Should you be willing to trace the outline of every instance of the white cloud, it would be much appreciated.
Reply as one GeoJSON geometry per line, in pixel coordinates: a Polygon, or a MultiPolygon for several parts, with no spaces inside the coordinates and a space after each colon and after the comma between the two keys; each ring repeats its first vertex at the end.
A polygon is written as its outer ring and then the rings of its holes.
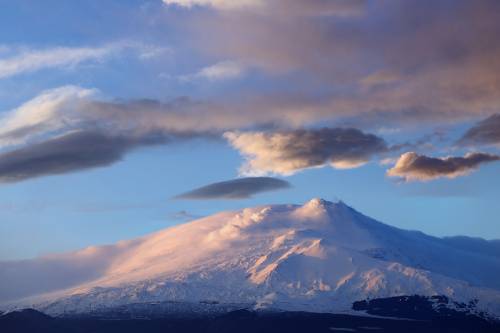
{"type": "Polygon", "coordinates": [[[247,160],[240,170],[243,175],[256,175],[273,174],[290,175],[307,168],[315,168],[329,165],[338,169],[356,168],[368,162],[372,156],[386,151],[387,147],[383,139],[371,134],[366,134],[356,129],[350,128],[324,128],[322,129],[299,130],[276,132],[228,132],[224,135],[233,147],[239,150],[247,160]]]}
{"type": "Polygon", "coordinates": [[[56,68],[70,68],[85,63],[100,62],[127,49],[136,51],[139,58],[144,59],[155,57],[165,52],[166,48],[161,48],[153,46],[148,46],[133,42],[123,42],[119,43],[112,43],[99,47],[57,47],[42,49],[28,49],[24,48],[15,50],[9,49],[10,52],[2,57],[0,51],[0,79],[3,79],[25,73],[32,73],[43,69],[56,68]]]}
{"type": "Polygon", "coordinates": [[[147,60],[159,57],[167,53],[171,53],[171,49],[166,47],[149,46],[145,45],[145,46],[140,47],[139,58],[147,60]]]}
{"type": "Polygon", "coordinates": [[[209,7],[223,11],[240,11],[249,10],[254,13],[274,15],[297,16],[312,16],[347,15],[358,14],[360,11],[360,7],[364,4],[364,0],[271,0],[162,0],[165,5],[176,5],[181,7],[190,8],[200,6],[209,7]]]}
{"type": "Polygon", "coordinates": [[[108,46],[103,47],[93,48],[87,47],[77,48],[59,47],[41,50],[27,50],[10,57],[0,59],[0,78],[5,78],[24,73],[36,71],[47,68],[58,68],[62,67],[67,68],[80,64],[87,61],[101,61],[115,51],[117,47],[108,46]]]}
{"type": "Polygon", "coordinates": [[[192,81],[198,79],[204,79],[212,81],[226,80],[233,79],[240,77],[244,74],[245,70],[244,66],[238,62],[232,61],[222,61],[210,66],[205,67],[201,69],[201,70],[194,74],[179,76],[180,80],[185,81],[192,81]]]}
{"type": "Polygon", "coordinates": [[[97,94],[96,89],[86,89],[75,86],[64,86],[54,89],[45,91],[13,110],[5,114],[0,119],[0,147],[8,145],[19,144],[35,136],[51,131],[56,131],[63,128],[67,130],[83,120],[79,110],[81,104],[86,102],[88,98],[97,94]]]}
{"type": "Polygon", "coordinates": [[[162,0],[167,5],[176,5],[190,8],[194,6],[208,6],[213,7],[219,9],[236,9],[248,7],[254,7],[263,5],[264,0],[162,0]]]}

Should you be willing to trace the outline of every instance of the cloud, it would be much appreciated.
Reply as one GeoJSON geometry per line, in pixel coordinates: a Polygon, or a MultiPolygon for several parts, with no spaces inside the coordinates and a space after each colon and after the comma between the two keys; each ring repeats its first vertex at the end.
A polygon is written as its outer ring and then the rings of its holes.
{"type": "Polygon", "coordinates": [[[192,12],[182,23],[201,54],[220,59],[233,59],[267,75],[273,87],[291,87],[287,95],[274,96],[256,106],[268,109],[288,109],[301,114],[303,118],[328,119],[351,116],[372,126],[396,122],[400,124],[420,126],[422,121],[447,123],[470,119],[471,115],[489,115],[497,111],[500,100],[500,84],[496,75],[500,70],[500,42],[498,38],[500,23],[496,14],[500,8],[499,1],[435,1],[422,4],[420,0],[398,1],[344,1],[326,0],[197,1],[169,0],[164,3],[189,7],[192,12]],[[213,10],[199,9],[198,6],[208,6],[213,10]],[[459,22],[471,22],[467,26],[459,22]],[[302,98],[296,98],[299,90],[302,98]]]}
{"type": "Polygon", "coordinates": [[[298,130],[275,132],[227,132],[224,136],[234,148],[238,149],[248,162],[240,168],[243,174],[257,175],[271,173],[285,175],[290,175],[303,169],[315,167],[322,167],[329,164],[333,167],[341,169],[358,167],[368,162],[372,156],[387,151],[387,146],[384,140],[372,134],[366,134],[355,128],[323,128],[321,129],[298,130]]]}
{"type": "Polygon", "coordinates": [[[268,15],[284,14],[289,15],[298,15],[302,16],[315,15],[327,16],[332,15],[344,15],[357,13],[361,5],[365,3],[365,0],[162,0],[167,5],[175,5],[187,8],[191,8],[199,6],[211,7],[217,10],[228,11],[244,11],[268,15]]]}
{"type": "Polygon", "coordinates": [[[93,89],[86,89],[74,86],[65,86],[60,88],[44,91],[39,95],[15,109],[4,114],[0,120],[0,147],[3,146],[22,143],[38,135],[68,127],[72,128],[76,126],[79,121],[80,116],[78,110],[83,108],[89,98],[97,95],[97,91],[93,89]]]}
{"type": "Polygon", "coordinates": [[[262,5],[263,1],[261,0],[162,0],[167,5],[178,5],[178,6],[190,8],[194,6],[208,6],[213,7],[219,9],[241,9],[247,7],[257,7],[262,5]]]}
{"type": "Polygon", "coordinates": [[[60,174],[91,168],[109,165],[118,161],[130,150],[139,146],[164,143],[168,140],[164,137],[129,137],[111,136],[103,133],[90,131],[77,131],[53,138],[0,154],[0,182],[9,183],[42,176],[60,174]]]}
{"type": "Polygon", "coordinates": [[[136,50],[139,58],[147,59],[161,54],[166,49],[143,45],[136,43],[113,43],[98,47],[55,47],[43,49],[21,49],[6,56],[0,57],[0,80],[17,75],[35,72],[43,69],[56,68],[71,68],[83,63],[96,62],[101,62],[110,57],[121,53],[127,49],[136,50]]]}
{"type": "MultiPolygon", "coordinates": [[[[259,121],[254,118],[255,114],[245,114],[235,113],[233,109],[215,103],[199,102],[186,98],[179,98],[165,103],[153,100],[111,101],[104,99],[96,89],[87,89],[75,86],[66,86],[45,91],[17,108],[5,113],[0,120],[0,179],[4,182],[12,182],[40,176],[70,172],[93,167],[109,165],[120,160],[124,155],[133,149],[153,144],[168,143],[195,137],[218,137],[226,130],[244,127],[259,121]]],[[[264,123],[272,118],[263,118],[264,123]]]]}
{"type": "Polygon", "coordinates": [[[74,86],[66,86],[44,92],[17,108],[5,114],[0,121],[0,183],[16,182],[42,176],[60,174],[112,164],[122,159],[127,152],[138,147],[168,142],[174,135],[156,129],[136,131],[126,121],[113,117],[113,113],[107,114],[96,109],[94,99],[99,95],[95,89],[86,89],[74,86]]]}
{"type": "Polygon", "coordinates": [[[184,98],[180,98],[164,103],[152,100],[110,101],[103,98],[96,89],[87,89],[75,86],[66,86],[45,91],[17,108],[5,113],[0,120],[0,148],[9,148],[16,145],[31,144],[40,140],[75,131],[93,131],[103,133],[107,133],[112,136],[143,136],[156,135],[160,133],[177,136],[204,135],[211,131],[223,129],[241,122],[236,115],[225,114],[222,108],[184,98]],[[212,109],[220,112],[219,117],[212,109]]]}
{"type": "Polygon", "coordinates": [[[46,175],[63,173],[112,164],[120,160],[130,151],[153,144],[167,144],[190,138],[204,137],[219,138],[223,135],[247,160],[240,170],[242,174],[255,176],[269,174],[289,175],[304,169],[329,165],[338,168],[352,168],[365,164],[372,158],[395,148],[390,148],[381,137],[352,128],[302,129],[331,116],[328,101],[323,105],[320,97],[318,108],[309,108],[309,99],[303,100],[298,96],[293,100],[276,98],[275,100],[242,98],[237,101],[198,101],[183,97],[166,102],[145,99],[141,100],[119,101],[106,99],[99,91],[75,86],[65,86],[44,92],[18,107],[4,114],[0,121],[0,156],[3,176],[0,176],[3,182],[11,182],[46,175]],[[90,157],[81,142],[102,142],[90,157]],[[59,156],[71,153],[75,155],[58,166],[59,156]],[[31,163],[31,169],[22,164],[34,158],[44,163],[31,163]],[[76,166],[80,153],[87,157],[76,166]],[[258,129],[275,128],[271,132],[258,129]],[[100,148],[109,150],[101,153],[100,148]]]}
{"type": "Polygon", "coordinates": [[[0,150],[1,178],[3,182],[12,182],[40,176],[70,172],[93,167],[109,165],[120,160],[129,151],[152,144],[169,143],[191,138],[201,137],[219,138],[224,131],[267,124],[278,121],[286,125],[286,115],[265,110],[250,112],[233,107],[229,104],[195,101],[188,98],[179,98],[166,102],[150,100],[115,101],[106,99],[95,89],[88,89],[76,86],[65,86],[45,91],[17,108],[4,113],[0,120],[0,150]]]}
{"type": "Polygon", "coordinates": [[[185,210],[181,210],[171,215],[170,216],[171,219],[185,222],[194,220],[202,218],[203,216],[195,214],[192,213],[185,210]]]}
{"type": "Polygon", "coordinates": [[[240,77],[244,74],[245,70],[244,66],[237,62],[231,61],[223,61],[207,67],[203,68],[195,74],[179,76],[182,81],[191,81],[197,79],[204,79],[212,81],[226,80],[233,79],[240,77]]]}
{"type": "Polygon", "coordinates": [[[387,175],[393,177],[399,177],[406,181],[428,181],[443,177],[449,178],[453,178],[466,175],[478,168],[481,164],[500,160],[500,156],[484,153],[469,153],[462,157],[452,157],[436,158],[418,154],[414,152],[407,152],[400,156],[394,167],[387,171],[387,175]]]}
{"type": "Polygon", "coordinates": [[[286,181],[279,179],[267,177],[249,177],[214,183],[201,187],[175,197],[181,199],[244,199],[249,198],[258,193],[283,189],[289,188],[290,184],[286,181]]]}
{"type": "Polygon", "coordinates": [[[468,130],[465,134],[459,141],[460,144],[467,145],[487,144],[498,145],[500,144],[500,114],[495,114],[481,121],[468,130]]]}
{"type": "Polygon", "coordinates": [[[128,250],[133,249],[140,244],[140,240],[133,240],[131,241],[123,241],[114,245],[96,246],[86,248],[79,251],[63,254],[45,256],[33,259],[13,261],[0,261],[0,300],[3,302],[71,287],[98,278],[108,270],[116,259],[121,255],[126,254],[128,250]],[[36,277],[36,283],[34,282],[33,277],[36,277]]]}

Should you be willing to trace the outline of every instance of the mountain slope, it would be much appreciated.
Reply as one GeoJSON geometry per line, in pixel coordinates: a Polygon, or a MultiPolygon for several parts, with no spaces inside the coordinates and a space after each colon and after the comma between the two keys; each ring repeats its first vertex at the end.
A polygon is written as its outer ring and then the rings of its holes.
{"type": "Polygon", "coordinates": [[[404,295],[444,295],[454,300],[467,303],[477,298],[477,308],[500,315],[500,255],[494,255],[494,250],[475,249],[470,246],[462,248],[454,242],[388,226],[364,216],[341,202],[332,203],[319,199],[314,199],[303,205],[281,205],[250,208],[235,212],[226,212],[161,231],[135,240],[104,247],[92,247],[75,253],[32,261],[0,264],[1,295],[7,304],[32,305],[50,314],[93,312],[115,307],[156,302],[169,302],[168,311],[187,307],[195,311],[222,311],[243,306],[257,308],[327,312],[348,311],[356,300],[404,295]],[[56,282],[45,284],[43,280],[38,290],[27,291],[22,287],[31,281],[22,274],[39,269],[49,281],[52,275],[56,282]],[[58,290],[57,277],[66,274],[72,278],[58,290]],[[34,298],[36,292],[45,294],[34,298]]]}

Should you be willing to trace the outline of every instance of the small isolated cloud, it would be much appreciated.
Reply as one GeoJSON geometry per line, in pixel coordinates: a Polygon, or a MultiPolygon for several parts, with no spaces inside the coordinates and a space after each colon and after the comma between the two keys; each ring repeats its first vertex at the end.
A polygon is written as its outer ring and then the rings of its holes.
{"type": "Polygon", "coordinates": [[[486,153],[469,153],[462,157],[450,157],[436,158],[418,154],[414,152],[407,152],[400,156],[394,167],[387,171],[387,175],[393,177],[399,177],[406,181],[427,181],[443,177],[449,178],[453,178],[466,175],[478,168],[481,164],[500,160],[500,156],[486,153]]]}
{"type": "Polygon", "coordinates": [[[0,182],[6,183],[19,181],[42,176],[66,173],[96,167],[109,165],[120,160],[126,152],[138,146],[165,142],[165,137],[134,137],[112,136],[92,131],[77,131],[37,143],[0,154],[0,182]]]}
{"type": "Polygon", "coordinates": [[[370,88],[375,87],[391,84],[397,83],[397,82],[401,81],[401,76],[397,73],[381,70],[383,71],[378,71],[367,76],[360,80],[360,84],[364,87],[370,88]]]}
{"type": "Polygon", "coordinates": [[[247,177],[249,178],[244,178],[220,182],[211,184],[201,187],[175,197],[181,199],[244,199],[249,198],[258,193],[283,189],[289,188],[291,184],[286,181],[279,179],[268,177],[247,177]]]}
{"type": "Polygon", "coordinates": [[[182,221],[189,221],[199,219],[203,216],[193,214],[185,210],[182,210],[170,215],[170,218],[175,220],[182,221]]]}
{"type": "Polygon", "coordinates": [[[285,175],[290,175],[306,168],[321,167],[329,164],[335,168],[342,169],[358,167],[368,162],[373,155],[385,152],[388,148],[384,140],[372,134],[367,134],[357,129],[351,128],[324,128],[322,129],[299,130],[276,132],[228,132],[223,135],[234,148],[238,149],[247,160],[240,170],[244,174],[266,174],[271,173],[285,175]]]}
{"type": "Polygon", "coordinates": [[[495,114],[481,121],[467,131],[464,136],[460,139],[459,143],[465,145],[489,144],[496,145],[500,145],[500,114],[495,114]]]}
{"type": "Polygon", "coordinates": [[[162,0],[167,5],[175,5],[183,7],[190,8],[196,6],[204,6],[227,10],[234,9],[241,9],[247,7],[251,8],[260,6],[266,1],[262,0],[162,0]]]}
{"type": "Polygon", "coordinates": [[[216,81],[234,79],[240,77],[244,74],[245,70],[244,66],[237,62],[231,61],[223,61],[207,67],[203,68],[195,74],[187,75],[180,76],[180,80],[185,81],[192,81],[198,79],[203,79],[211,81],[216,81]]]}

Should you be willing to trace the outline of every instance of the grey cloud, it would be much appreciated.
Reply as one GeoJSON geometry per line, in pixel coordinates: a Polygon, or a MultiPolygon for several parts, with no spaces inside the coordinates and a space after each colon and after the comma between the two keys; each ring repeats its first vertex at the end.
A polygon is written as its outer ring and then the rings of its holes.
{"type": "MultiPolygon", "coordinates": [[[[180,98],[167,102],[152,100],[110,101],[96,99],[95,90],[72,86],[66,86],[44,92],[3,116],[0,120],[0,146],[4,152],[0,153],[0,181],[12,182],[40,176],[70,172],[98,166],[106,166],[118,161],[128,152],[136,147],[170,142],[172,138],[185,139],[196,137],[211,138],[220,138],[221,134],[228,130],[263,127],[278,122],[283,126],[299,126],[311,120],[303,108],[284,107],[280,105],[273,107],[263,104],[248,103],[248,107],[239,107],[233,104],[201,102],[186,98],[180,98]]],[[[349,140],[349,133],[345,131],[341,139],[349,140]]],[[[347,150],[335,152],[341,155],[349,154],[347,150]]]]}
{"type": "Polygon", "coordinates": [[[175,220],[184,221],[184,222],[202,218],[203,216],[191,213],[191,212],[184,210],[182,210],[170,215],[170,218],[175,220]]]}
{"type": "Polygon", "coordinates": [[[258,193],[283,189],[289,188],[290,184],[286,181],[279,179],[268,177],[247,177],[249,178],[244,178],[214,183],[201,187],[175,197],[181,199],[242,199],[249,198],[258,193]]]}
{"type": "MultiPolygon", "coordinates": [[[[280,108],[288,110],[302,108],[302,117],[332,118],[344,115],[357,115],[360,119],[375,112],[403,122],[420,125],[422,119],[429,121],[454,122],[474,114],[490,114],[500,102],[500,84],[496,76],[500,69],[500,42],[498,38],[500,23],[498,16],[500,5],[499,1],[481,0],[431,1],[411,0],[402,2],[394,1],[357,1],[353,2],[296,0],[290,2],[280,1],[266,3],[266,12],[258,15],[250,11],[200,11],[193,14],[193,20],[186,19],[187,31],[205,37],[192,39],[202,51],[220,59],[233,59],[271,74],[270,79],[280,78],[279,74],[298,73],[297,80],[293,82],[286,76],[286,84],[305,93],[313,87],[327,95],[322,101],[312,98],[301,105],[293,103],[293,96],[288,96],[290,106],[280,108]],[[325,16],[324,8],[351,7],[357,15],[325,16]],[[282,2],[291,10],[279,10],[282,2]],[[296,12],[309,13],[297,18],[296,12]],[[325,86],[332,88],[325,93],[325,86]],[[212,32],[207,39],[207,31],[212,32]]],[[[267,110],[275,106],[276,100],[270,100],[267,110]]]]}
{"type": "Polygon", "coordinates": [[[221,131],[218,125],[223,127],[229,124],[217,124],[218,117],[214,115],[204,116],[201,111],[210,108],[185,98],[176,99],[168,103],[148,100],[126,101],[128,102],[95,100],[93,95],[95,91],[72,86],[68,86],[46,91],[0,118],[0,182],[15,182],[31,178],[77,171],[90,168],[110,165],[120,160],[130,151],[140,147],[166,143],[198,137],[209,138],[220,138],[221,131]]]}
{"type": "Polygon", "coordinates": [[[482,164],[500,160],[500,156],[491,154],[476,152],[478,153],[469,153],[462,157],[452,157],[436,158],[418,154],[414,152],[407,152],[400,157],[395,166],[387,171],[387,175],[393,177],[399,177],[407,181],[427,181],[443,177],[452,178],[463,176],[477,169],[482,164]]]}
{"type": "Polygon", "coordinates": [[[57,137],[0,154],[0,183],[16,182],[32,178],[49,175],[61,174],[91,168],[110,165],[120,160],[126,152],[139,146],[165,143],[168,139],[162,136],[132,137],[114,136],[92,131],[79,131],[57,137]]]}
{"type": "Polygon", "coordinates": [[[492,144],[496,145],[500,144],[500,114],[495,114],[481,121],[467,131],[463,137],[459,140],[459,144],[467,145],[482,144],[492,144]]]}
{"type": "Polygon", "coordinates": [[[246,157],[247,163],[241,168],[242,174],[263,174],[272,173],[289,175],[306,168],[319,167],[329,164],[337,168],[354,168],[366,163],[375,155],[389,151],[386,142],[378,136],[371,134],[367,134],[357,129],[351,128],[323,128],[317,129],[269,132],[231,132],[224,134],[232,146],[240,151],[246,157]]]}

